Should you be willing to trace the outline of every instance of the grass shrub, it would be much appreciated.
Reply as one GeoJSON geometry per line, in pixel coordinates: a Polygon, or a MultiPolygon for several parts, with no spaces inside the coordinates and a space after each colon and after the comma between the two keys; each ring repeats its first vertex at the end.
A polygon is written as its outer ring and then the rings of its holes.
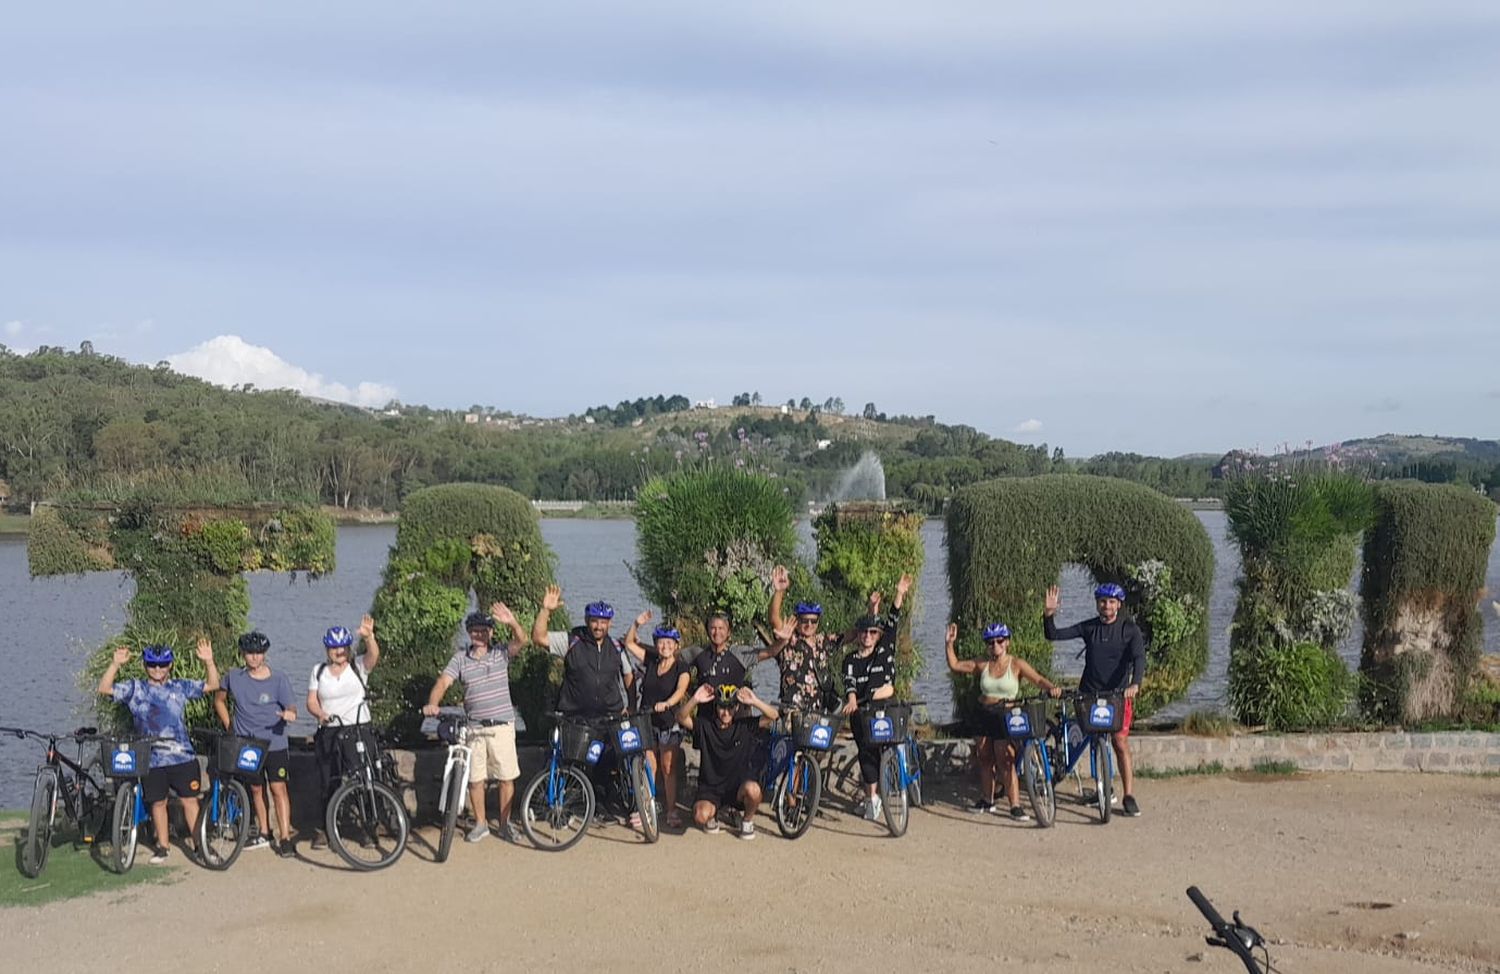
{"type": "MultiPolygon", "coordinates": [[[[880,503],[851,503],[826,507],[813,524],[818,551],[816,573],[822,587],[826,631],[847,629],[866,608],[869,592],[881,591],[885,607],[892,603],[897,582],[904,572],[919,579],[925,554],[920,533],[925,516],[911,507],[880,503]]],[[[912,638],[912,621],[916,616],[918,591],[915,582],[903,605],[903,617],[897,637],[896,694],[906,699],[921,668],[921,655],[912,638]]]]}
{"type": "MultiPolygon", "coordinates": [[[[1026,478],[1007,478],[968,486],[955,493],[947,513],[947,564],[952,603],[951,616],[960,628],[959,656],[971,659],[983,656],[977,635],[988,622],[1004,621],[1013,629],[1013,650],[1044,672],[1051,673],[1053,648],[1041,635],[1044,591],[1058,580],[1063,564],[1076,563],[1087,567],[1096,580],[1122,582],[1132,593],[1126,607],[1148,631],[1147,681],[1136,704],[1141,717],[1181,696],[1207,663],[1207,629],[1201,623],[1171,641],[1151,639],[1149,613],[1142,613],[1141,586],[1131,584],[1132,568],[1154,559],[1170,567],[1173,591],[1207,605],[1213,570],[1213,547],[1201,523],[1186,507],[1144,486],[1111,478],[1082,475],[1048,475],[1026,478]]],[[[967,679],[954,682],[955,704],[960,717],[971,718],[976,692],[967,679]]],[[[1089,608],[1073,607],[1081,615],[1089,608]]]]}
{"type": "Polygon", "coordinates": [[[1348,716],[1358,679],[1333,651],[1317,644],[1304,642],[1287,645],[1270,645],[1253,652],[1239,652],[1230,656],[1228,700],[1241,723],[1284,731],[1324,729],[1340,723],[1348,716]]]}
{"type": "MultiPolygon", "coordinates": [[[[420,720],[417,712],[450,653],[473,598],[485,610],[497,599],[511,608],[528,631],[546,587],[553,581],[555,558],[541,535],[538,516],[528,500],[508,488],[473,484],[452,484],[418,490],[407,498],[381,585],[371,606],[384,656],[370,679],[375,692],[374,717],[400,735],[413,735],[420,720]]],[[[528,647],[511,665],[512,699],[530,733],[542,729],[558,683],[557,673],[545,651],[528,647]]],[[[462,701],[462,689],[455,685],[445,703],[462,701]]],[[[503,629],[497,632],[497,641],[507,642],[512,634],[503,629]]],[[[554,613],[554,622],[566,625],[566,613],[554,613]]]]}
{"type": "Polygon", "coordinates": [[[718,466],[706,466],[651,480],[641,489],[636,510],[638,562],[632,570],[645,596],[662,609],[665,618],[676,620],[686,639],[701,637],[704,617],[713,612],[728,612],[737,638],[749,641],[769,608],[769,579],[774,565],[783,564],[793,572],[794,590],[806,591],[809,587],[806,570],[797,560],[792,503],[778,480],[759,474],[718,466]]]}
{"type": "Polygon", "coordinates": [[[1198,710],[1186,715],[1180,726],[1181,733],[1191,736],[1221,738],[1232,736],[1236,728],[1235,720],[1229,715],[1217,710],[1198,710]]]}
{"type": "Polygon", "coordinates": [[[1361,587],[1365,627],[1361,659],[1363,713],[1379,723],[1414,723],[1426,720],[1467,717],[1470,681],[1482,650],[1483,626],[1478,607],[1496,527],[1495,505],[1474,492],[1455,486],[1391,481],[1375,487],[1375,521],[1365,540],[1361,587]]]}

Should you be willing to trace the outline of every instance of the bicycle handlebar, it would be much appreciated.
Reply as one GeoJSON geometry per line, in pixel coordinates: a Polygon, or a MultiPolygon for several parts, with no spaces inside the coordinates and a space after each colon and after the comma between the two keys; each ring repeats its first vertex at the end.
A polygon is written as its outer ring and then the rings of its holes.
{"type": "Polygon", "coordinates": [[[1186,894],[1211,926],[1216,936],[1205,939],[1209,945],[1228,949],[1241,959],[1249,974],[1262,974],[1263,968],[1254,956],[1253,947],[1265,943],[1258,932],[1242,923],[1237,912],[1232,924],[1227,922],[1197,886],[1187,887],[1186,894]]]}

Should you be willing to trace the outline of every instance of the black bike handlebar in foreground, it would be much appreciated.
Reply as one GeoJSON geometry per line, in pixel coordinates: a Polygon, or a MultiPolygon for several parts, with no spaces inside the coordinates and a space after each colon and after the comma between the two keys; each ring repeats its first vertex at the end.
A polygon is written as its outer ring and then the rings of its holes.
{"type": "Polygon", "coordinates": [[[1205,939],[1209,945],[1229,949],[1240,958],[1249,974],[1261,974],[1270,969],[1269,958],[1264,968],[1254,955],[1252,948],[1265,945],[1263,939],[1257,931],[1241,922],[1238,912],[1234,913],[1234,923],[1227,923],[1199,888],[1193,886],[1186,889],[1186,894],[1211,926],[1216,936],[1205,939]]]}

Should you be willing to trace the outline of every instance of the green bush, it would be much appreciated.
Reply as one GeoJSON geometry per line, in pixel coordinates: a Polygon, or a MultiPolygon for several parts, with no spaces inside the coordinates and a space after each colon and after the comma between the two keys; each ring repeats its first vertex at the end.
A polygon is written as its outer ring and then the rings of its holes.
{"type": "MultiPolygon", "coordinates": [[[[904,572],[919,578],[925,554],[920,533],[925,517],[910,507],[875,503],[831,504],[813,523],[818,552],[816,571],[821,586],[826,632],[846,630],[865,609],[870,591],[881,591],[885,607],[892,603],[897,582],[904,572]]],[[[912,638],[912,621],[916,616],[918,591],[915,582],[903,605],[903,618],[897,636],[897,663],[896,686],[898,696],[909,698],[913,682],[921,669],[921,655],[912,638]]]]}
{"type": "MultiPolygon", "coordinates": [[[[382,648],[382,662],[372,675],[374,717],[400,735],[412,736],[421,720],[417,713],[453,648],[472,596],[485,610],[496,600],[506,603],[529,630],[544,591],[553,579],[553,556],[541,535],[538,518],[529,500],[506,488],[471,483],[426,488],[409,495],[399,523],[397,537],[371,609],[382,648]]],[[[512,700],[531,734],[542,731],[559,678],[544,650],[527,649],[511,666],[512,700]]],[[[454,686],[445,703],[462,701],[462,689],[454,686]]],[[[506,643],[512,635],[502,628],[495,638],[506,643]]],[[[553,621],[566,625],[566,615],[558,613],[553,621]]]]}
{"type": "Polygon", "coordinates": [[[1464,716],[1470,680],[1482,650],[1483,624],[1477,607],[1495,534],[1495,505],[1480,495],[1457,486],[1389,481],[1375,487],[1375,523],[1366,536],[1361,583],[1365,628],[1361,660],[1362,707],[1367,718],[1384,723],[1409,723],[1464,716]]]}
{"type": "Polygon", "coordinates": [[[108,542],[108,526],[105,518],[89,516],[77,520],[79,525],[69,524],[67,518],[69,513],[50,505],[40,505],[30,519],[28,530],[28,559],[31,576],[37,577],[111,570],[116,566],[108,542]]]}
{"type": "Polygon", "coordinates": [[[718,466],[709,466],[651,480],[641,490],[636,509],[638,563],[632,569],[645,596],[662,609],[665,618],[676,620],[686,639],[700,638],[707,614],[726,611],[739,639],[749,641],[769,608],[769,577],[777,563],[798,570],[792,504],[779,482],[766,476],[718,466]]]}
{"type": "Polygon", "coordinates": [[[1322,727],[1342,718],[1354,682],[1334,649],[1352,625],[1356,604],[1347,587],[1356,562],[1358,538],[1374,517],[1373,495],[1368,484],[1345,474],[1311,471],[1300,474],[1247,477],[1231,481],[1224,492],[1230,532],[1241,552],[1239,598],[1230,634],[1229,698],[1240,722],[1288,730],[1322,727]],[[1276,674],[1291,674],[1291,683],[1274,687],[1274,703],[1260,703],[1276,674]],[[1301,702],[1287,695],[1306,694],[1301,702]],[[1313,655],[1308,646],[1323,651],[1313,655]]]}
{"type": "Polygon", "coordinates": [[[1243,651],[1230,656],[1228,700],[1241,722],[1251,726],[1264,726],[1275,731],[1298,731],[1324,729],[1341,723],[1348,716],[1358,679],[1334,652],[1317,644],[1304,642],[1287,645],[1269,645],[1254,651],[1243,651]]]}
{"type": "MultiPolygon", "coordinates": [[[[948,578],[952,597],[951,617],[960,627],[959,654],[966,658],[982,658],[978,633],[987,622],[1004,621],[1012,627],[1014,650],[1042,671],[1051,673],[1052,647],[1042,636],[1042,607],[1046,588],[1057,583],[1063,564],[1080,563],[1099,581],[1119,581],[1133,593],[1126,606],[1148,632],[1148,669],[1137,711],[1142,715],[1182,695],[1208,660],[1206,626],[1174,634],[1174,640],[1152,638],[1149,615],[1141,613],[1141,585],[1131,583],[1132,568],[1153,559],[1169,566],[1174,597],[1189,596],[1200,606],[1207,604],[1213,569],[1213,547],[1202,525],[1187,508],[1146,487],[1110,478],[1069,474],[995,480],[963,488],[954,495],[947,513],[948,578]]],[[[955,703],[959,716],[969,718],[976,698],[971,680],[955,681],[955,703]]]]}

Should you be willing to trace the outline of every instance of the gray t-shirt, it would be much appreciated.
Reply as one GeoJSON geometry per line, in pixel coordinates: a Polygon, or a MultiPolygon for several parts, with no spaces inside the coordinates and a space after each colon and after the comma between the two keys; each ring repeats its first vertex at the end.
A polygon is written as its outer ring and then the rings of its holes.
{"type": "Polygon", "coordinates": [[[513,722],[515,718],[508,677],[509,656],[505,647],[491,648],[481,657],[475,656],[471,646],[454,654],[443,671],[443,675],[462,684],[464,691],[464,705],[467,716],[476,721],[485,720],[513,722]]]}
{"type": "Polygon", "coordinates": [[[222,685],[234,702],[232,728],[236,735],[270,740],[268,751],[287,750],[286,722],[281,716],[281,711],[292,708],[296,702],[290,681],[285,672],[273,670],[269,677],[263,680],[255,679],[243,667],[225,673],[222,685]]]}

